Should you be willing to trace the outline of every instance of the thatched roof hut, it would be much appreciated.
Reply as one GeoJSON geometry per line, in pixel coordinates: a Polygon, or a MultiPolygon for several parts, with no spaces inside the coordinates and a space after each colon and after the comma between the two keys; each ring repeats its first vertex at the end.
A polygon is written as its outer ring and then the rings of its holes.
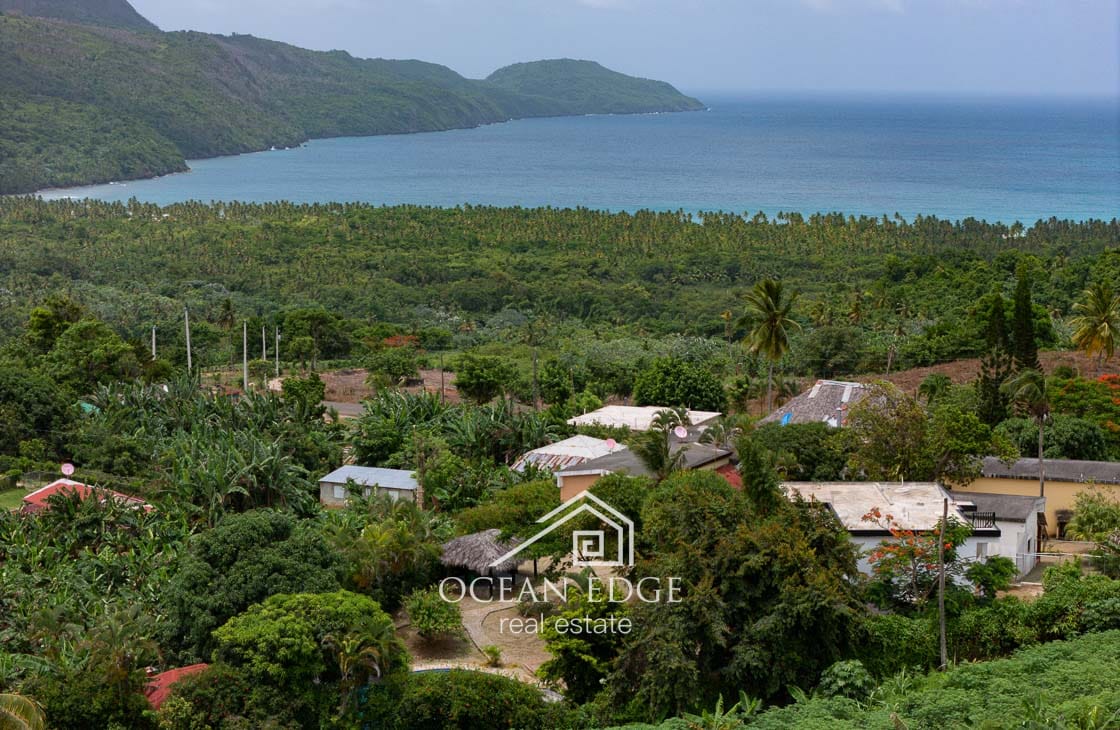
{"type": "Polygon", "coordinates": [[[441,559],[442,565],[463,568],[479,574],[484,574],[491,571],[506,572],[514,572],[519,562],[515,557],[495,566],[490,565],[493,561],[499,558],[519,544],[518,540],[500,541],[500,529],[489,529],[483,531],[456,538],[444,544],[441,559]]]}

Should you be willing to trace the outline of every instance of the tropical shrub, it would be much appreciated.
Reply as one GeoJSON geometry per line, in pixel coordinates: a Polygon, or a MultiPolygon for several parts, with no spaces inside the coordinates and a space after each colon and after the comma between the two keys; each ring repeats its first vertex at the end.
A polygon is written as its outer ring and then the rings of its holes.
{"type": "Polygon", "coordinates": [[[413,626],[421,638],[428,640],[447,638],[462,638],[465,634],[459,604],[444,600],[436,587],[413,592],[404,601],[405,609],[413,626]]]}

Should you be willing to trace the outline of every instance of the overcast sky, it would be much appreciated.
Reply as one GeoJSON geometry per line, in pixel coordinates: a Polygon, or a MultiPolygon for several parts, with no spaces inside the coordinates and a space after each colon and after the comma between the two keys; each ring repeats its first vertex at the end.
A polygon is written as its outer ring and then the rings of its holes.
{"type": "Polygon", "coordinates": [[[219,33],[248,33],[320,50],[343,49],[362,57],[415,58],[442,63],[469,77],[483,77],[498,67],[517,61],[559,57],[587,58],[627,73],[666,80],[690,92],[777,90],[1120,95],[1120,3],[1116,0],[132,0],[139,11],[165,30],[193,29],[219,33]]]}

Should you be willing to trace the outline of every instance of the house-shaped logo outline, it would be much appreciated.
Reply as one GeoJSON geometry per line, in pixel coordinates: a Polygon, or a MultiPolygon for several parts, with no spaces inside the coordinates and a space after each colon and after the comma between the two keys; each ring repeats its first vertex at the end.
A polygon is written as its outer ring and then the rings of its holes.
{"type": "Polygon", "coordinates": [[[603,531],[580,531],[573,535],[573,566],[591,566],[617,567],[634,565],[634,522],[589,491],[582,491],[537,520],[538,524],[545,523],[578,502],[584,501],[577,508],[572,510],[529,539],[493,561],[490,565],[497,566],[510,560],[523,550],[552,532],[578,515],[585,513],[590,513],[612,527],[618,535],[618,560],[582,560],[576,540],[581,536],[585,537],[590,533],[597,532],[605,544],[605,536],[603,531]],[[613,519],[597,509],[595,504],[611,515],[613,519]],[[594,504],[589,504],[586,500],[590,500],[594,504]]]}

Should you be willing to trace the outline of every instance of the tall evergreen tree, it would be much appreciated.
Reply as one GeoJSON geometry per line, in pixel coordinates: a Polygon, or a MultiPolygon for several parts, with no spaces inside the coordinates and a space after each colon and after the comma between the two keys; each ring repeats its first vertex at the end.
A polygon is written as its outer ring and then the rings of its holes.
{"type": "Polygon", "coordinates": [[[993,293],[984,335],[988,351],[981,359],[980,368],[975,384],[978,402],[977,407],[977,415],[987,425],[994,426],[1006,419],[1009,415],[1009,397],[1003,390],[1003,385],[1015,369],[1011,352],[1011,338],[1002,294],[997,291],[993,293]]]}
{"type": "Polygon", "coordinates": [[[1015,292],[1012,327],[1014,364],[1017,371],[1030,370],[1042,370],[1038,357],[1037,344],[1035,336],[1033,313],[1033,305],[1030,291],[1031,281],[1025,266],[1021,263],[1017,270],[1017,283],[1015,292]]]}
{"type": "Polygon", "coordinates": [[[989,310],[985,338],[986,344],[989,351],[997,347],[1007,350],[1010,346],[1010,338],[1004,304],[1003,295],[997,291],[992,294],[992,303],[989,310]]]}

